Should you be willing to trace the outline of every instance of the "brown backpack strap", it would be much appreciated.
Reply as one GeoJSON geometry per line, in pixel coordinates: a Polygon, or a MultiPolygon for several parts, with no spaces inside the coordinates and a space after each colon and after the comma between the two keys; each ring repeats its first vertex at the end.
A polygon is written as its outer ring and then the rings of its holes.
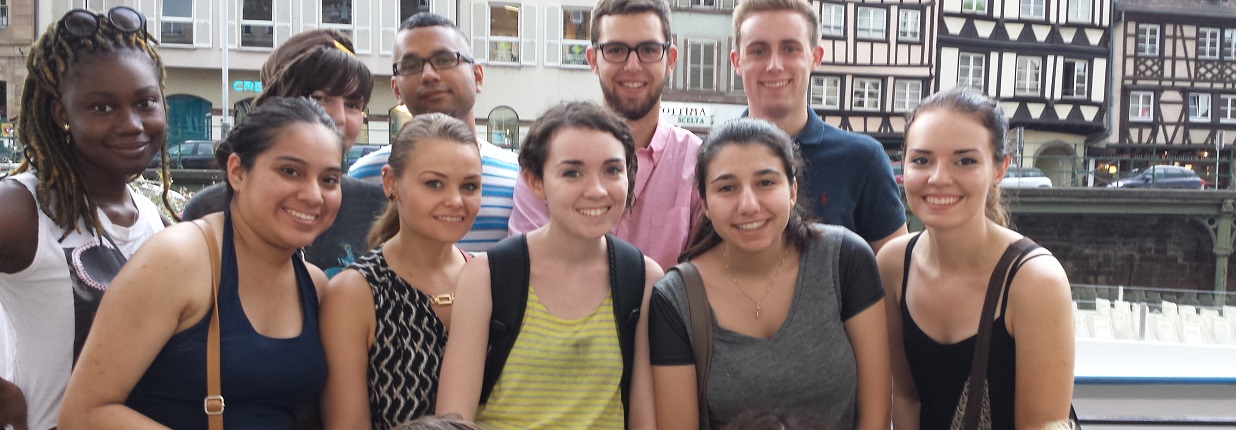
{"type": "Polygon", "coordinates": [[[697,380],[697,393],[700,428],[705,430],[710,428],[709,421],[707,397],[707,384],[712,353],[713,341],[712,313],[702,279],[696,267],[691,262],[683,262],[671,269],[679,272],[683,277],[689,310],[692,347],[694,357],[697,380]]]}
{"type": "Polygon", "coordinates": [[[196,220],[192,223],[198,227],[206,240],[211,264],[211,274],[212,296],[213,303],[207,337],[207,367],[206,371],[207,393],[203,402],[204,411],[208,418],[208,429],[213,430],[223,430],[223,414],[225,407],[224,399],[221,393],[220,370],[220,334],[218,308],[218,297],[220,265],[219,246],[211,226],[205,220],[196,220]]]}

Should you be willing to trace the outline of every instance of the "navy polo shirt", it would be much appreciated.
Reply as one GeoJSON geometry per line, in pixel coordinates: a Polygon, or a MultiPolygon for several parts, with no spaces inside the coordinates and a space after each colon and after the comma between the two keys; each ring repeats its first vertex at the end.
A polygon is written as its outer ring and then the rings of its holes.
{"type": "Polygon", "coordinates": [[[858,234],[869,243],[885,238],[906,223],[906,217],[888,157],[880,143],[867,135],[842,130],[826,123],[813,111],[808,108],[808,121],[803,130],[794,137],[805,166],[798,191],[805,204],[816,217],[826,223],[843,226],[858,234]]]}

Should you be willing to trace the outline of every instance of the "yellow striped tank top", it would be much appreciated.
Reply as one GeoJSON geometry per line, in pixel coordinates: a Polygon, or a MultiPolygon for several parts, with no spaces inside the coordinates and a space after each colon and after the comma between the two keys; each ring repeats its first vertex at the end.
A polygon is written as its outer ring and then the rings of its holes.
{"type": "Polygon", "coordinates": [[[620,385],[623,368],[611,298],[607,296],[593,313],[579,320],[563,320],[550,315],[540,302],[533,289],[529,288],[528,301],[520,332],[487,403],[478,410],[476,422],[487,429],[624,429],[624,417],[620,385]]]}

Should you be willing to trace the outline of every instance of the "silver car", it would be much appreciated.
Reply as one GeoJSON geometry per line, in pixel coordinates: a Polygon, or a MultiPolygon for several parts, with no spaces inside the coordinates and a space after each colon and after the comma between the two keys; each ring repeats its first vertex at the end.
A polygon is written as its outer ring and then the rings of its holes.
{"type": "Polygon", "coordinates": [[[1041,169],[1031,167],[1009,166],[1004,178],[999,185],[1002,188],[1041,188],[1054,186],[1051,179],[1045,175],[1041,169]]]}

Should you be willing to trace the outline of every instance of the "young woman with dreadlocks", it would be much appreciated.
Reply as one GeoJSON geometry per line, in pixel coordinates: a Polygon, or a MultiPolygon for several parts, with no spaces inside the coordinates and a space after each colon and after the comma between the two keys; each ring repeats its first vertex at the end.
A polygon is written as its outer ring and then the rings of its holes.
{"type": "Polygon", "coordinates": [[[101,297],[116,273],[137,248],[164,225],[154,203],[126,185],[165,147],[166,119],[162,63],[146,31],[144,16],[122,5],[102,14],[80,9],[70,11],[46,31],[30,49],[17,131],[18,141],[25,145],[25,162],[0,181],[0,327],[10,330],[7,344],[0,345],[0,368],[8,371],[0,376],[0,427],[47,429],[56,426],[56,417],[69,376],[91,325],[101,297]]]}

